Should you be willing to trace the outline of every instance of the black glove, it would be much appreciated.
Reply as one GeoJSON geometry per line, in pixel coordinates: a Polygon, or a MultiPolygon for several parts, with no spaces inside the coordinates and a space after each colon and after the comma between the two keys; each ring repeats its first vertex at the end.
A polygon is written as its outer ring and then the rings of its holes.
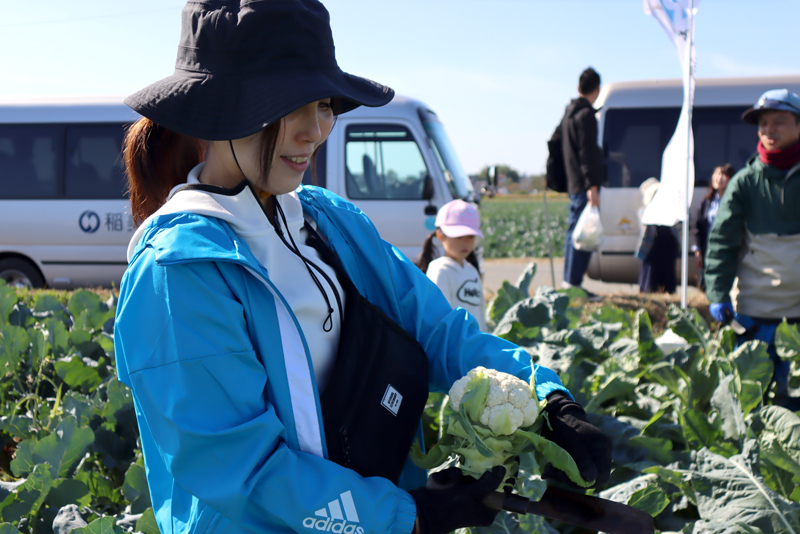
{"type": "Polygon", "coordinates": [[[418,529],[415,529],[414,534],[446,534],[459,528],[478,526],[488,526],[492,524],[498,511],[482,505],[483,498],[495,491],[502,482],[505,475],[505,468],[498,466],[483,474],[477,481],[472,477],[463,475],[460,469],[454,467],[435,473],[430,476],[426,485],[410,492],[416,503],[418,529]]]}
{"type": "MultiPolygon", "coordinates": [[[[612,446],[610,440],[596,427],[588,422],[584,409],[577,403],[573,401],[561,390],[548,394],[546,407],[549,423],[543,426],[542,435],[565,449],[574,459],[582,477],[587,481],[595,481],[594,488],[607,481],[610,475],[612,446]]],[[[571,484],[566,474],[550,465],[545,471],[544,477],[571,484]]]]}

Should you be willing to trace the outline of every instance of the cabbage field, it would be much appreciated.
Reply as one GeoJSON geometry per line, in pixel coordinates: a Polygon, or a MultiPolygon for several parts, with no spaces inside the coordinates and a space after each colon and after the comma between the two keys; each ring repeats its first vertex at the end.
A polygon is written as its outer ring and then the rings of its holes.
{"type": "MultiPolygon", "coordinates": [[[[635,505],[653,514],[660,531],[704,534],[782,532],[800,534],[800,416],[770,403],[771,366],[764,345],[752,341],[736,349],[732,330],[711,328],[696,312],[670,308],[668,326],[687,342],[666,346],[655,338],[647,312],[605,306],[586,316],[580,290],[558,291],[541,286],[533,297],[528,296],[531,271],[516,284],[506,283],[489,309],[496,333],[525,347],[536,361],[557,371],[591,418],[614,442],[611,480],[595,492],[604,497],[635,505]]],[[[95,292],[80,290],[70,294],[41,291],[24,294],[0,284],[0,534],[65,532],[106,534],[127,532],[158,533],[149,499],[130,390],[116,379],[113,348],[114,295],[105,301],[95,292]]],[[[475,533],[578,533],[566,525],[552,523],[536,516],[518,516],[503,512],[492,527],[473,529],[475,533]]],[[[778,328],[778,353],[792,361],[792,388],[800,387],[800,333],[785,323],[778,328]]],[[[444,395],[431,394],[424,420],[429,446],[436,440],[444,395]]],[[[520,460],[524,491],[534,495],[545,482],[531,475],[536,457],[528,455],[520,460]]]]}
{"type": "Polygon", "coordinates": [[[484,234],[483,249],[484,258],[537,258],[548,257],[548,235],[552,241],[553,257],[563,257],[564,238],[567,225],[568,203],[562,194],[554,199],[548,199],[548,217],[545,217],[544,205],[541,200],[530,198],[519,199],[515,197],[488,199],[482,200],[480,209],[482,229],[484,234]]]}
{"type": "MultiPolygon", "coordinates": [[[[712,329],[696,311],[670,307],[667,326],[685,340],[685,344],[667,343],[654,336],[647,312],[601,306],[586,318],[580,290],[559,291],[540,286],[533,297],[528,297],[528,286],[535,270],[530,267],[515,285],[506,282],[488,309],[495,333],[528,349],[535,361],[558,372],[562,380],[587,411],[590,419],[613,440],[612,478],[594,494],[634,506],[653,514],[658,531],[701,534],[768,533],[800,533],[800,416],[771,403],[770,383],[772,367],[764,344],[753,340],[735,349],[735,335],[730,328],[712,329]]],[[[562,533],[580,532],[568,525],[552,523],[542,518],[502,512],[492,527],[471,529],[475,534],[562,533]]],[[[776,342],[779,355],[792,361],[791,388],[800,395],[800,335],[796,326],[780,325],[776,342]]],[[[425,418],[428,446],[437,440],[439,419],[448,408],[441,393],[430,396],[425,418]]],[[[543,479],[525,474],[537,471],[533,454],[521,459],[520,475],[527,495],[540,495],[543,479]]]]}

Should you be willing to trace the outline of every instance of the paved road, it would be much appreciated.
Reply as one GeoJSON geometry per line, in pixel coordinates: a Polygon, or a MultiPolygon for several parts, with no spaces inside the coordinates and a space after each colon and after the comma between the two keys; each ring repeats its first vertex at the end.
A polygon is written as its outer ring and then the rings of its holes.
{"type": "MultiPolygon", "coordinates": [[[[537,263],[537,271],[532,284],[532,292],[537,287],[542,285],[553,286],[549,260],[545,258],[536,259],[526,258],[519,259],[484,259],[485,271],[483,283],[484,289],[494,293],[501,287],[504,280],[514,283],[532,260],[537,263]]],[[[606,283],[591,279],[587,275],[584,279],[583,287],[589,291],[599,294],[637,294],[639,290],[638,284],[606,283]]],[[[555,278],[555,287],[560,289],[563,278],[563,258],[557,258],[552,261],[555,278]]],[[[688,289],[689,295],[699,290],[690,286],[688,289]]]]}

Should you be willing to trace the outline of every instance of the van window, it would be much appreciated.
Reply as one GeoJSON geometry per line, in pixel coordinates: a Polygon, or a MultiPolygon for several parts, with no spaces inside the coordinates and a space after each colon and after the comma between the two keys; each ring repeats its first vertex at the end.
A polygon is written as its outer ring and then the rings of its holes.
{"type": "Polygon", "coordinates": [[[693,119],[693,125],[695,148],[695,162],[696,186],[707,186],[713,173],[714,168],[721,164],[730,163],[737,171],[743,167],[751,156],[756,153],[758,140],[757,131],[757,126],[744,123],[741,119],[741,115],[749,106],[741,107],[709,107],[699,108],[693,119]]]}
{"type": "Polygon", "coordinates": [[[648,178],[660,176],[662,152],[673,134],[678,121],[680,108],[622,108],[607,110],[603,128],[603,144],[607,162],[607,187],[637,187],[648,178]]]}
{"type": "Polygon", "coordinates": [[[69,199],[124,199],[126,187],[124,165],[121,155],[121,150],[124,132],[122,125],[107,126],[67,126],[66,131],[65,187],[65,197],[69,199]]]}
{"type": "MultiPolygon", "coordinates": [[[[667,108],[620,108],[607,110],[604,118],[603,145],[607,167],[607,187],[637,187],[649,177],[660,177],[662,154],[674,132],[680,115],[680,107],[667,108]]],[[[695,148],[695,184],[699,187],[707,186],[714,168],[722,163],[731,163],[738,171],[755,151],[757,139],[757,127],[742,122],[741,115],[748,106],[735,107],[698,107],[693,109],[693,128],[695,148]]]]}
{"type": "Polygon", "coordinates": [[[346,188],[347,196],[352,199],[393,200],[422,200],[422,191],[428,170],[416,141],[408,129],[398,125],[370,125],[348,125],[346,132],[345,162],[346,188]]]}
{"type": "Polygon", "coordinates": [[[446,179],[453,198],[468,199],[474,191],[471,182],[462,167],[454,149],[445,131],[442,123],[436,119],[431,118],[432,112],[426,110],[427,114],[422,114],[425,119],[423,123],[438,163],[446,179]]]}
{"type": "Polygon", "coordinates": [[[0,127],[0,199],[41,199],[56,198],[59,193],[60,148],[62,144],[61,128],[56,126],[38,125],[9,125],[0,127]]]}

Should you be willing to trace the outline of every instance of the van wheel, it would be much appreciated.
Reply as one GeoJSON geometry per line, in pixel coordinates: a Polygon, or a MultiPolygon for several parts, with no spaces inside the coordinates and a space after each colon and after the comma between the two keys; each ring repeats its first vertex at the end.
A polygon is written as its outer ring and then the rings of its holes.
{"type": "Polygon", "coordinates": [[[44,280],[35,265],[26,260],[15,258],[0,259],[0,279],[5,280],[6,284],[13,287],[24,288],[39,288],[44,287],[44,280]]]}

